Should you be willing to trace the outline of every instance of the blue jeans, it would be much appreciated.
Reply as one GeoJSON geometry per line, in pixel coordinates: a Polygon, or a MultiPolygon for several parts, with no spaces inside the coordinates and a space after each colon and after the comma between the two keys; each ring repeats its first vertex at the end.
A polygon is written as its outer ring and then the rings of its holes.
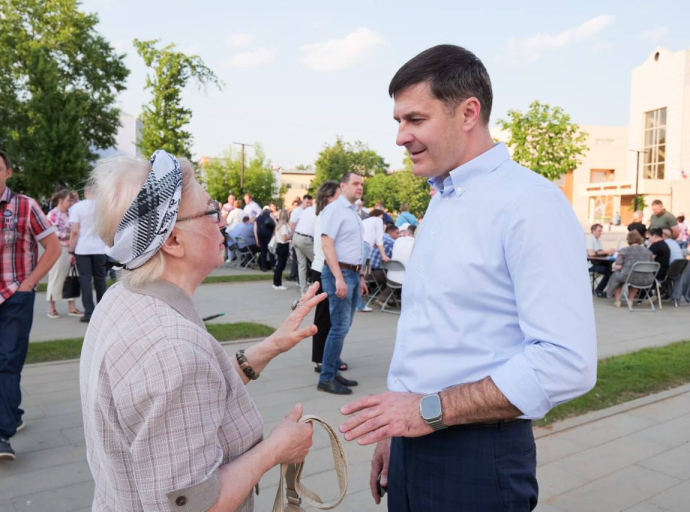
{"type": "Polygon", "coordinates": [[[0,436],[9,437],[13,436],[24,412],[20,407],[21,399],[20,380],[28,349],[30,331],[32,327],[35,292],[16,292],[8,299],[0,304],[0,436]]]}
{"type": "Polygon", "coordinates": [[[335,378],[345,338],[351,326],[360,292],[360,277],[358,272],[350,270],[340,269],[348,289],[346,296],[342,299],[336,296],[336,289],[335,278],[328,266],[324,265],[321,277],[323,290],[328,294],[329,308],[331,327],[325,343],[321,374],[319,378],[320,382],[327,382],[335,378]]]}

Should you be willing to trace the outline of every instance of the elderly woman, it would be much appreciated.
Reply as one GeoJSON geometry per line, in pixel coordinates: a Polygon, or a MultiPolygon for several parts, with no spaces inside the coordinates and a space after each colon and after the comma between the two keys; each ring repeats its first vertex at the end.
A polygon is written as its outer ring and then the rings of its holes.
{"type": "MultiPolygon", "coordinates": [[[[629,246],[620,250],[613,265],[614,272],[611,277],[605,290],[608,298],[614,297],[614,304],[617,308],[621,306],[620,298],[622,291],[622,287],[631,271],[633,265],[637,262],[652,261],[652,252],[643,246],[644,240],[638,231],[634,229],[628,232],[627,239],[629,246]]],[[[637,293],[637,289],[633,288],[629,290],[630,295],[629,300],[633,301],[637,293]]],[[[635,281],[634,276],[631,280],[630,284],[648,285],[650,283],[635,281]]]]}
{"type": "Polygon", "coordinates": [[[80,367],[81,394],[88,462],[95,481],[94,511],[150,511],[157,510],[204,511],[253,510],[252,490],[265,472],[278,463],[302,461],[311,445],[312,426],[298,422],[302,412],[300,404],[262,441],[262,419],[244,384],[257,377],[273,358],[317,331],[313,325],[300,329],[301,321],[324,296],[315,296],[317,285],[311,287],[296,309],[271,337],[231,357],[205,328],[191,301],[194,291],[223,258],[223,228],[225,224],[219,207],[195,180],[192,167],[184,160],[179,161],[164,151],[157,151],[149,163],[124,157],[103,161],[93,172],[99,236],[108,244],[107,253],[124,267],[123,280],[108,291],[94,312],[85,338],[80,367]]]}

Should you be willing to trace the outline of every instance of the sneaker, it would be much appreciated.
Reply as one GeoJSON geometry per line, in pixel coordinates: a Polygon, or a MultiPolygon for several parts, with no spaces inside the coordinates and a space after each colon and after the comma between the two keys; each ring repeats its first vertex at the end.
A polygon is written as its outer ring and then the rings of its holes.
{"type": "Polygon", "coordinates": [[[90,317],[84,316],[82,316],[79,320],[80,322],[85,323],[89,323],[90,321],[90,317]]]}
{"type": "Polygon", "coordinates": [[[370,307],[366,306],[362,309],[358,309],[357,311],[362,312],[370,312],[374,310],[370,307]]]}
{"type": "Polygon", "coordinates": [[[16,427],[16,432],[18,432],[24,429],[25,425],[25,423],[24,421],[20,419],[19,422],[16,427]]]}
{"type": "Polygon", "coordinates": [[[0,460],[12,461],[16,460],[16,456],[14,451],[11,446],[8,439],[4,437],[0,437],[0,460]]]}
{"type": "Polygon", "coordinates": [[[282,285],[280,286],[272,285],[274,286],[272,286],[274,290],[278,290],[283,291],[287,290],[288,288],[282,285]]]}

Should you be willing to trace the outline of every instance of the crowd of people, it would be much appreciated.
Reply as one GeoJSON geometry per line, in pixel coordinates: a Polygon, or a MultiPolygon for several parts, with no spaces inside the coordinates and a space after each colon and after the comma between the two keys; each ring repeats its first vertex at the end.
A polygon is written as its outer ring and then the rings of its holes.
{"type": "Polygon", "coordinates": [[[687,257],[688,231],[683,212],[676,216],[665,209],[662,201],[654,200],[651,205],[652,213],[648,225],[644,223],[643,211],[634,212],[632,222],[628,225],[627,246],[619,249],[610,248],[604,249],[601,240],[603,226],[597,223],[591,226],[591,234],[586,237],[586,246],[587,256],[592,264],[588,270],[596,277],[601,276],[592,292],[599,298],[614,298],[614,306],[621,307],[621,296],[624,284],[628,281],[629,289],[628,301],[634,301],[638,292],[638,287],[647,287],[655,280],[663,282],[672,263],[687,257]],[[655,276],[641,273],[631,273],[634,263],[652,261],[658,263],[659,267],[655,276]]]}

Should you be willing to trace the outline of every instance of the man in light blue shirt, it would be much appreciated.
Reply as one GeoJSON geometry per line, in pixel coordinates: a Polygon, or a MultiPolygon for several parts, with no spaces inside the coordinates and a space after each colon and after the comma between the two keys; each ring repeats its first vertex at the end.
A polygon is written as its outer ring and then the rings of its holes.
{"type": "Polygon", "coordinates": [[[340,358],[345,338],[349,331],[360,294],[367,294],[367,289],[362,272],[364,237],[363,225],[355,204],[357,199],[361,198],[363,191],[363,178],[355,173],[346,173],[340,181],[341,195],[321,211],[321,242],[326,264],[323,268],[321,276],[322,290],[328,294],[331,327],[325,343],[322,365],[317,390],[340,395],[352,394],[351,387],[358,385],[357,381],[347,379],[338,373],[338,368],[342,363],[340,358]]]}
{"type": "Polygon", "coordinates": [[[395,512],[418,511],[533,510],[537,503],[536,459],[531,420],[543,417],[552,407],[590,391],[596,380],[596,333],[582,230],[565,196],[553,183],[512,161],[505,144],[494,144],[488,129],[492,100],[491,81],[481,61],[471,52],[453,45],[440,45],[422,53],[400,68],[388,89],[395,102],[394,117],[400,124],[396,143],[409,150],[414,174],[427,177],[437,192],[431,200],[407,267],[396,343],[388,378],[389,393],[362,398],[340,409],[345,415],[360,412],[340,426],[347,440],[358,439],[360,444],[378,443],[372,463],[371,488],[375,502],[381,501],[376,480],[388,486],[388,508],[395,512]]]}
{"type": "Polygon", "coordinates": [[[418,224],[417,218],[411,213],[409,211],[409,206],[406,202],[400,205],[400,213],[397,218],[395,224],[399,229],[403,224],[407,223],[416,227],[418,224]]]}
{"type": "Polygon", "coordinates": [[[663,228],[662,231],[664,241],[669,247],[670,252],[669,265],[675,261],[683,258],[682,250],[678,244],[673,238],[673,234],[671,228],[663,228]]]}

